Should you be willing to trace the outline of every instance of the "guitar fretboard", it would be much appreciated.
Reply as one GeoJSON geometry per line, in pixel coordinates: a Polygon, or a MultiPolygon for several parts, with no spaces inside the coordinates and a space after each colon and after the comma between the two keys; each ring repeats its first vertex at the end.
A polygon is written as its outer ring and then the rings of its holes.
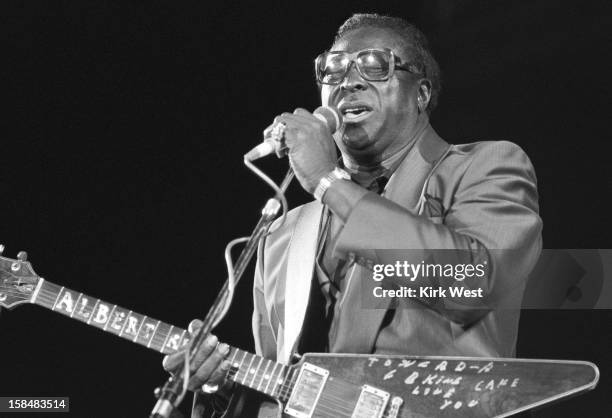
{"type": "MultiPolygon", "coordinates": [[[[136,343],[165,354],[172,354],[184,347],[188,341],[188,334],[184,329],[170,325],[161,321],[103,301],[41,279],[42,283],[32,303],[39,305],[136,343]]],[[[287,400],[297,374],[293,368],[281,364],[233,347],[231,347],[228,356],[232,366],[226,377],[230,380],[281,400],[287,400]]]]}

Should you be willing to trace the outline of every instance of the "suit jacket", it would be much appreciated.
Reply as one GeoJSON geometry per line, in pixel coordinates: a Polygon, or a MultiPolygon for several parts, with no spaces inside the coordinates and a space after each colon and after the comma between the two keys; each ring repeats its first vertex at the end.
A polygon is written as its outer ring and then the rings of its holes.
{"type": "MultiPolygon", "coordinates": [[[[330,352],[361,353],[508,357],[514,355],[522,294],[526,280],[540,253],[542,223],[538,213],[536,181],[534,170],[526,154],[516,145],[507,141],[451,145],[442,140],[429,126],[422,133],[390,179],[382,196],[370,192],[363,197],[353,209],[334,243],[334,256],[348,259],[351,264],[342,293],[334,307],[334,320],[330,334],[330,352]],[[394,305],[389,298],[363,299],[378,284],[372,280],[371,265],[394,262],[381,249],[467,249],[476,261],[487,260],[491,274],[479,286],[485,288],[486,300],[475,300],[472,304],[450,298],[435,301],[404,299],[394,305]]],[[[323,213],[320,203],[314,201],[290,211],[284,224],[269,235],[259,248],[254,284],[253,332],[257,354],[277,360],[284,333],[285,292],[290,250],[300,216],[307,210],[323,213]]],[[[319,228],[319,218],[310,217],[311,228],[319,228]]],[[[308,298],[308,291],[300,297],[308,298]]]]}
{"type": "MultiPolygon", "coordinates": [[[[330,331],[330,352],[473,356],[514,356],[521,298],[526,280],[540,253],[542,223],[538,213],[536,181],[534,170],[527,156],[517,145],[506,141],[477,143],[449,146],[429,126],[421,135],[389,181],[382,197],[370,192],[357,203],[334,244],[334,256],[347,259],[354,264],[348,271],[345,288],[335,306],[334,322],[330,331]],[[379,249],[466,249],[475,259],[488,261],[490,276],[477,284],[485,290],[485,301],[476,298],[472,304],[449,298],[427,305],[428,301],[401,299],[402,306],[392,306],[390,297],[364,301],[364,294],[370,294],[377,283],[372,280],[371,264],[390,264],[389,254],[379,249]],[[397,308],[390,319],[388,308],[397,308]]],[[[260,247],[255,275],[253,329],[257,354],[276,360],[284,322],[285,284],[292,278],[287,276],[289,246],[294,237],[297,220],[307,205],[320,205],[313,201],[290,212],[284,225],[269,235],[260,247]]],[[[476,283],[465,279],[464,284],[476,283]]],[[[313,229],[319,225],[314,219],[313,229]]]]}

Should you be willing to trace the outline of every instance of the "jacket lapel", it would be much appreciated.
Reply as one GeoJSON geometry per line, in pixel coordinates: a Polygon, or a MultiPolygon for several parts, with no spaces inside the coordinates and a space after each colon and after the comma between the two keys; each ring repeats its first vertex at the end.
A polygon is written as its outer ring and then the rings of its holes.
{"type": "Polygon", "coordinates": [[[277,342],[277,360],[284,363],[288,363],[302,328],[309,297],[314,268],[317,244],[319,238],[320,226],[323,211],[323,207],[317,200],[301,207],[289,245],[287,259],[287,267],[283,282],[277,288],[277,300],[284,300],[277,342]]]}

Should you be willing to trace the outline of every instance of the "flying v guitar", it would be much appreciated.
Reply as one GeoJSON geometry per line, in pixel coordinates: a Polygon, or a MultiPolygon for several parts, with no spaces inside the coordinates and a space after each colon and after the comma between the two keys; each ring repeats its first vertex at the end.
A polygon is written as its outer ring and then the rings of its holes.
{"type": "MultiPolygon", "coordinates": [[[[229,354],[232,366],[226,378],[266,395],[278,404],[278,412],[286,417],[304,418],[317,417],[384,418],[435,417],[503,417],[594,388],[599,378],[598,368],[592,363],[577,361],[483,358],[411,356],[405,355],[305,354],[296,365],[284,365],[232,347],[229,354]]],[[[36,304],[165,354],[174,353],[186,344],[188,335],[185,330],[52,283],[36,275],[23,252],[15,259],[0,257],[0,306],[10,308],[26,303],[36,304]]]]}

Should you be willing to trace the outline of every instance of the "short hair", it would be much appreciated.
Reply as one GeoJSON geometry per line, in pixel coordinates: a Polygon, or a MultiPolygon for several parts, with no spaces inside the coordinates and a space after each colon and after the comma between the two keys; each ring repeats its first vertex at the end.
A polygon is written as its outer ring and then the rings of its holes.
{"type": "Polygon", "coordinates": [[[362,13],[358,13],[347,19],[339,28],[334,39],[334,44],[349,32],[364,27],[369,27],[393,30],[406,44],[406,46],[412,55],[411,62],[417,66],[431,83],[431,95],[427,110],[429,115],[436,107],[441,89],[441,79],[439,66],[432,54],[429,44],[425,36],[419,29],[402,18],[376,14],[362,13]]]}

